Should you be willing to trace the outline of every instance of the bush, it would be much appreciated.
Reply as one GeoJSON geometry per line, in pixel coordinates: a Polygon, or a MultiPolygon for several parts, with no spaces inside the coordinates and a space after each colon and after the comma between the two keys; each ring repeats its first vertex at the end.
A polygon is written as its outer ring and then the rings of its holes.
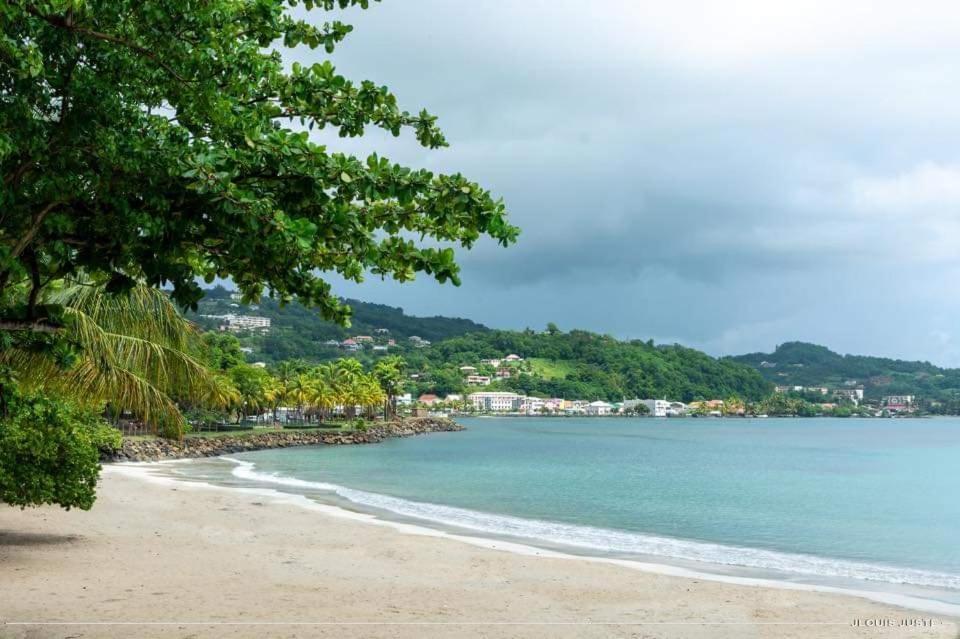
{"type": "Polygon", "coordinates": [[[88,511],[94,503],[96,485],[101,468],[99,461],[101,450],[117,449],[121,443],[120,434],[91,412],[80,409],[66,402],[33,396],[12,398],[6,416],[0,416],[0,502],[20,507],[56,504],[68,510],[74,506],[88,511]]]}

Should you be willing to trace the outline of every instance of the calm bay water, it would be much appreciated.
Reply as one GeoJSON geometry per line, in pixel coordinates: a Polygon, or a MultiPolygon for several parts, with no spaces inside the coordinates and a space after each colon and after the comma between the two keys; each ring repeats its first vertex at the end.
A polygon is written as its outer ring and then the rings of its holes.
{"type": "Polygon", "coordinates": [[[576,552],[621,557],[656,558],[690,567],[832,585],[900,590],[960,604],[960,419],[896,420],[816,419],[760,419],[756,420],[480,418],[463,420],[468,431],[386,441],[380,445],[283,449],[236,455],[236,459],[178,465],[173,472],[230,484],[264,485],[352,508],[449,529],[512,539],[576,552]]]}

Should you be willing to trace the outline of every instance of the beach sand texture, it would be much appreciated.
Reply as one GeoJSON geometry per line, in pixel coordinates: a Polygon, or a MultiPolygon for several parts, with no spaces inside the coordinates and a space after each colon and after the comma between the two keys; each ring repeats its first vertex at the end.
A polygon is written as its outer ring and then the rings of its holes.
{"type": "Polygon", "coordinates": [[[1,637],[632,637],[748,638],[753,637],[959,637],[956,621],[837,594],[737,585],[662,575],[584,560],[531,556],[485,548],[451,539],[404,533],[391,528],[329,515],[261,495],[221,489],[150,482],[107,469],[96,504],[90,512],[0,508],[0,621],[1,637]],[[903,619],[934,618],[936,625],[924,629],[852,627],[854,619],[903,619]],[[86,622],[90,625],[19,625],[10,622],[86,622]],[[144,621],[155,625],[118,625],[144,621]]]}

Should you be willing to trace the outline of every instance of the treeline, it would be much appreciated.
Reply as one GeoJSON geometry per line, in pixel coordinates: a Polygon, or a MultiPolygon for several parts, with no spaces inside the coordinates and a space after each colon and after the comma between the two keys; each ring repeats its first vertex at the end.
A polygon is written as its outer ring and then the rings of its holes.
{"type": "Polygon", "coordinates": [[[548,332],[521,331],[492,331],[455,337],[407,355],[410,368],[424,371],[418,390],[442,393],[467,391],[459,367],[463,365],[477,366],[479,360],[500,358],[513,352],[525,359],[509,378],[497,382],[491,387],[533,395],[584,399],[667,398],[685,401],[736,396],[749,400],[758,400],[770,394],[773,386],[751,367],[728,360],[719,360],[699,351],[677,345],[654,345],[652,341],[619,341],[612,337],[579,330],[564,333],[552,327],[548,332]]]}

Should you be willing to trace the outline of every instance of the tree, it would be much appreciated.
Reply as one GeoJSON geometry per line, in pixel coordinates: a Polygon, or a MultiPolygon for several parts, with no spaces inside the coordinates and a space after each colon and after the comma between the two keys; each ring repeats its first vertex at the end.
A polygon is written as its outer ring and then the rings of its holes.
{"type": "MultiPolygon", "coordinates": [[[[350,310],[334,296],[322,273],[331,271],[359,283],[366,273],[408,281],[421,271],[442,282],[460,283],[453,246],[470,247],[485,234],[506,246],[516,240],[519,231],[508,223],[504,205],[461,174],[443,175],[397,165],[375,153],[365,159],[337,153],[311,139],[310,130],[330,128],[342,137],[356,137],[375,126],[396,135],[411,130],[421,145],[433,149],[447,144],[431,113],[403,111],[391,91],[370,81],[354,82],[338,74],[330,61],[286,66],[281,51],[304,45],[330,52],[352,29],[338,20],[315,23],[292,16],[297,0],[264,0],[256,2],[165,0],[95,0],[79,3],[10,0],[0,5],[0,173],[3,179],[0,208],[0,330],[55,332],[61,324],[57,309],[36,302],[48,284],[81,272],[106,279],[108,293],[130,290],[140,280],[154,287],[169,286],[176,303],[193,308],[202,295],[197,279],[231,278],[248,301],[266,292],[282,301],[295,299],[319,308],[324,317],[346,323],[350,310]]],[[[368,0],[309,0],[299,7],[315,12],[369,5],[368,0]]]]}
{"type": "MultiPolygon", "coordinates": [[[[205,367],[199,354],[202,344],[198,333],[178,312],[165,293],[141,284],[123,294],[107,295],[103,287],[84,279],[47,292],[44,298],[62,309],[63,341],[54,345],[20,342],[0,351],[0,368],[5,368],[19,387],[27,391],[68,399],[84,407],[99,410],[106,404],[115,412],[130,410],[146,423],[163,434],[180,437],[186,422],[177,405],[179,399],[203,405],[223,406],[233,398],[234,388],[205,367]]],[[[0,396],[11,392],[0,389],[0,396]]]]}
{"type": "Polygon", "coordinates": [[[550,321],[547,325],[546,332],[550,335],[555,335],[561,332],[556,324],[550,321]]]}
{"type": "Polygon", "coordinates": [[[402,391],[405,375],[406,362],[401,356],[388,356],[377,362],[373,369],[373,373],[385,395],[384,410],[384,419],[388,419],[396,414],[395,398],[402,391]]]}
{"type": "Polygon", "coordinates": [[[630,412],[638,416],[645,416],[650,414],[650,409],[646,404],[642,403],[637,403],[631,407],[630,412]]]}
{"type": "Polygon", "coordinates": [[[210,366],[215,369],[225,371],[231,368],[244,364],[245,360],[239,339],[234,335],[230,333],[215,331],[203,332],[203,341],[207,348],[208,353],[206,358],[210,366]]]}
{"type": "Polygon", "coordinates": [[[238,422],[246,415],[255,410],[259,419],[260,415],[265,408],[270,405],[267,396],[271,376],[263,369],[246,364],[241,364],[231,368],[228,372],[229,377],[237,391],[239,399],[238,422]]]}
{"type": "Polygon", "coordinates": [[[46,504],[56,504],[68,509],[75,507],[90,510],[95,498],[95,488],[100,469],[100,449],[114,449],[120,446],[120,434],[89,411],[80,409],[70,403],[34,396],[12,396],[7,416],[0,420],[0,502],[22,507],[46,504]]]}

